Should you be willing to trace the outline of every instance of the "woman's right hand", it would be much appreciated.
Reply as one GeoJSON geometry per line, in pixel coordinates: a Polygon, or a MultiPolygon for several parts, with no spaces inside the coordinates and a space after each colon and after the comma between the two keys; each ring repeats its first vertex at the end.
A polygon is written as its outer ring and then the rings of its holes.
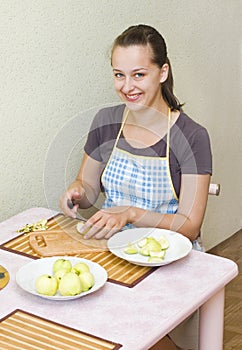
{"type": "Polygon", "coordinates": [[[73,218],[76,218],[79,205],[77,202],[81,200],[83,197],[85,192],[80,182],[76,181],[68,188],[68,190],[63,193],[59,201],[59,206],[64,214],[64,215],[69,216],[73,218]],[[73,205],[73,201],[75,202],[73,205]]]}

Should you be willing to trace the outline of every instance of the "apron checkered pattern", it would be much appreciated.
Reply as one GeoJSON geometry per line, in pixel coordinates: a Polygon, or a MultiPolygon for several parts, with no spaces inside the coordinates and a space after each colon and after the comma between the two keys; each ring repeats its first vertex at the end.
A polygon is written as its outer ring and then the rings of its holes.
{"type": "Polygon", "coordinates": [[[178,206],[178,201],[173,186],[170,173],[169,160],[169,149],[170,117],[170,111],[169,113],[166,157],[158,157],[138,156],[116,147],[128,113],[124,119],[108,162],[102,176],[102,182],[106,196],[103,208],[107,208],[115,206],[133,206],[152,211],[162,213],[176,213],[178,206]]]}

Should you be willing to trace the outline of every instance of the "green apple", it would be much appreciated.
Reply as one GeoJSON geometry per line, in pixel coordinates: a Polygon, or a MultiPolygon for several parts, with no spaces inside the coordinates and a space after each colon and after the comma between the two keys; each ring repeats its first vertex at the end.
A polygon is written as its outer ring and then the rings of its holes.
{"type": "Polygon", "coordinates": [[[160,242],[153,237],[149,237],[140,241],[140,243],[138,243],[139,247],[141,247],[139,251],[140,254],[146,256],[155,256],[160,258],[164,256],[164,252],[162,250],[160,242]]]}
{"type": "Polygon", "coordinates": [[[155,238],[151,237],[147,238],[147,240],[148,241],[146,245],[145,246],[151,251],[157,252],[161,251],[161,245],[155,238]]]}
{"type": "Polygon", "coordinates": [[[141,239],[138,243],[138,245],[141,249],[142,248],[147,244],[148,240],[147,238],[145,238],[141,239]]]}
{"type": "Polygon", "coordinates": [[[69,270],[65,269],[64,270],[63,268],[58,270],[54,273],[54,277],[58,280],[57,281],[59,285],[60,281],[64,275],[68,273],[69,272],[70,272],[69,270]]]}
{"type": "Polygon", "coordinates": [[[79,278],[81,282],[82,287],[82,291],[86,291],[90,289],[94,284],[95,282],[93,274],[89,272],[84,272],[79,275],[79,278]]]}
{"type": "Polygon", "coordinates": [[[71,271],[77,274],[78,275],[79,275],[84,272],[90,272],[89,266],[85,263],[84,262],[81,262],[77,263],[73,266],[71,271]]]}
{"type": "Polygon", "coordinates": [[[62,296],[73,296],[79,294],[83,291],[81,281],[78,275],[73,272],[68,272],[62,277],[59,283],[59,291],[62,296]]]}
{"type": "Polygon", "coordinates": [[[66,259],[58,259],[54,262],[53,267],[54,274],[57,270],[61,269],[65,269],[69,271],[71,271],[72,267],[72,265],[70,261],[66,259]]]}
{"type": "Polygon", "coordinates": [[[164,259],[164,258],[166,254],[166,250],[162,250],[158,252],[150,251],[150,257],[154,257],[164,259]]]}
{"type": "Polygon", "coordinates": [[[135,244],[129,243],[128,245],[124,250],[125,253],[128,254],[137,254],[138,252],[138,250],[135,244]]]}
{"type": "Polygon", "coordinates": [[[168,240],[164,237],[160,237],[158,240],[160,244],[162,249],[165,250],[169,248],[169,244],[170,245],[168,240]]]}
{"type": "Polygon", "coordinates": [[[142,247],[139,251],[140,254],[145,256],[149,256],[150,255],[150,251],[147,246],[143,246],[145,247],[142,247]]]}
{"type": "Polygon", "coordinates": [[[56,293],[58,288],[58,284],[56,278],[48,274],[43,274],[38,277],[35,283],[35,287],[37,292],[40,294],[51,296],[54,296],[56,293]]]}
{"type": "Polygon", "coordinates": [[[148,260],[148,262],[153,263],[160,263],[164,261],[164,260],[165,259],[161,258],[155,256],[151,257],[151,255],[148,260]]]}

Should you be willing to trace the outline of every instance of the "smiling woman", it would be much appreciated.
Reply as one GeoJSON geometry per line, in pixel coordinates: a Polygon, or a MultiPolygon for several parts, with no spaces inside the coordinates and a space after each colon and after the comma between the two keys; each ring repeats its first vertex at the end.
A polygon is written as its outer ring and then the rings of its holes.
{"type": "Polygon", "coordinates": [[[79,207],[84,208],[94,205],[100,192],[104,191],[106,199],[102,209],[92,216],[82,228],[87,231],[86,238],[108,238],[124,228],[153,226],[178,231],[193,241],[198,237],[205,212],[210,176],[212,171],[210,143],[207,131],[181,111],[181,105],[173,93],[173,77],[164,39],[153,27],[142,25],[129,27],[114,42],[111,61],[114,77],[114,86],[118,95],[124,103],[117,106],[105,108],[99,111],[94,120],[87,139],[83,161],[77,179],[62,196],[60,206],[66,215],[75,216],[79,207]],[[66,204],[74,199],[80,201],[71,210],[66,204]]]}
{"type": "MultiPolygon", "coordinates": [[[[102,209],[97,211],[82,227],[84,238],[108,239],[119,231],[135,227],[155,227],[179,232],[194,242],[198,238],[206,207],[212,166],[209,136],[205,128],[195,122],[182,111],[182,106],[173,93],[173,78],[164,38],[153,28],[146,25],[137,25],[129,28],[116,38],[113,45],[111,61],[114,77],[114,87],[122,102],[120,105],[101,109],[94,118],[85,146],[85,152],[81,166],[75,182],[71,184],[60,200],[60,207],[66,215],[75,217],[79,208],[86,208],[95,204],[100,192],[104,192],[105,200],[102,209]],[[68,206],[74,199],[77,204],[68,206]]],[[[174,349],[174,346],[169,338],[165,338],[162,349],[169,349],[169,342],[174,349]]]]}

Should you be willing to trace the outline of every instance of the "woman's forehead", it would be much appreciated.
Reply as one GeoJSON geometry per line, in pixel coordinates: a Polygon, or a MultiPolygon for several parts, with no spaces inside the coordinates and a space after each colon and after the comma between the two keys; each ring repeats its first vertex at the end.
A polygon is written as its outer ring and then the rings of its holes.
{"type": "Polygon", "coordinates": [[[140,66],[149,66],[153,64],[152,56],[153,56],[152,50],[149,45],[144,46],[142,45],[132,45],[125,47],[121,46],[117,46],[113,51],[112,58],[112,64],[113,68],[117,68],[123,66],[133,66],[131,65],[140,66]]]}

